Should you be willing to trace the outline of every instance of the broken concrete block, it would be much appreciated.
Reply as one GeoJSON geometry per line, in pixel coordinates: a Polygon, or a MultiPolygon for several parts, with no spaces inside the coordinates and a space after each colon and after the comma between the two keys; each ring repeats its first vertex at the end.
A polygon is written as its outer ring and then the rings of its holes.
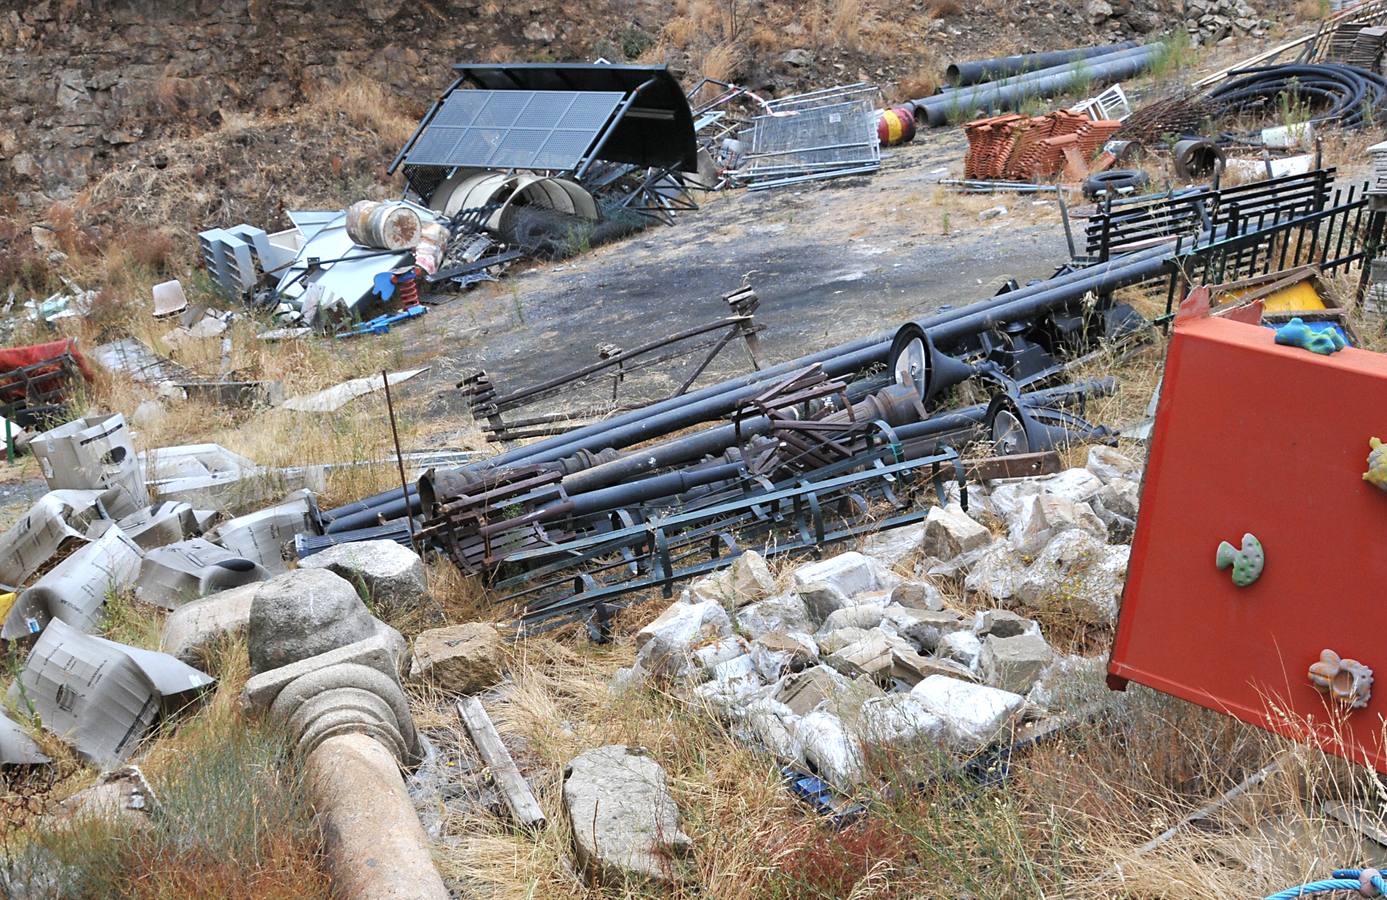
{"type": "Polygon", "coordinates": [[[467,623],[424,631],[415,638],[409,677],[411,681],[428,682],[451,694],[473,694],[496,683],[500,678],[505,656],[505,646],[496,628],[488,623],[467,623]]]}
{"type": "Polygon", "coordinates": [[[1104,485],[1095,498],[1095,503],[1100,503],[1107,510],[1129,519],[1135,520],[1138,511],[1140,498],[1140,486],[1137,482],[1122,478],[1117,478],[1104,485]]]}
{"type": "Polygon", "coordinates": [[[1022,696],[995,688],[974,684],[940,675],[935,675],[925,679],[911,690],[911,696],[918,700],[928,711],[942,719],[949,742],[965,750],[975,749],[1001,736],[1022,711],[1026,701],[1022,696]]]}
{"type": "Polygon", "coordinates": [[[952,560],[965,553],[986,546],[993,539],[990,531],[970,517],[956,503],[945,507],[933,507],[929,510],[926,521],[923,548],[926,555],[941,560],[952,560]]]}
{"type": "Polygon", "coordinates": [[[1025,498],[1043,493],[1043,483],[1035,479],[1023,479],[1025,480],[1008,481],[993,488],[990,497],[992,512],[1006,522],[1011,522],[1018,513],[1025,498]]]}
{"type": "Polygon", "coordinates": [[[788,706],[771,696],[759,696],[746,707],[746,721],[755,739],[771,754],[786,762],[801,764],[804,760],[804,748],[796,732],[799,718],[788,706]]]}
{"type": "Polygon", "coordinates": [[[862,749],[856,737],[849,732],[841,718],[827,710],[815,710],[801,717],[796,726],[796,733],[804,749],[805,758],[814,766],[820,778],[840,787],[846,787],[862,778],[864,763],[862,749]]]}
{"type": "Polygon", "coordinates": [[[899,748],[921,741],[939,742],[945,734],[944,722],[919,700],[908,693],[894,693],[868,700],[862,706],[859,733],[864,743],[869,747],[899,748]]]}
{"type": "Polygon", "coordinates": [[[749,650],[759,676],[769,682],[774,682],[786,673],[800,671],[817,663],[819,651],[816,643],[809,635],[801,633],[771,632],[760,636],[753,641],[749,650]]]}
{"type": "Polygon", "coordinates": [[[936,611],[943,609],[943,598],[938,588],[928,581],[918,580],[907,580],[893,588],[890,594],[890,603],[915,609],[936,611]]]}
{"type": "Polygon", "coordinates": [[[888,607],[883,618],[883,630],[889,629],[924,653],[933,653],[945,635],[958,631],[970,631],[972,622],[954,610],[917,610],[902,608],[888,607]]]}
{"type": "Polygon", "coordinates": [[[1050,494],[1041,494],[1024,499],[1017,514],[1010,524],[1010,540],[1022,553],[1033,554],[1045,546],[1054,535],[1066,530],[1079,528],[1099,537],[1106,537],[1107,527],[1086,503],[1075,503],[1050,494]]]}
{"type": "Polygon", "coordinates": [[[885,606],[878,604],[865,604],[842,608],[828,615],[820,629],[821,634],[845,628],[871,629],[880,625],[884,615],[885,606]]]}
{"type": "Polygon", "coordinates": [[[921,549],[925,533],[925,526],[922,522],[903,527],[875,533],[863,540],[860,550],[864,555],[877,560],[886,567],[894,567],[911,557],[921,549]]]}
{"type": "Polygon", "coordinates": [[[201,538],[194,538],[149,550],[143,557],[135,595],[144,602],[170,609],[197,598],[245,584],[266,581],[271,574],[257,563],[201,538]]]}
{"type": "Polygon", "coordinates": [[[338,575],[364,592],[372,610],[410,610],[423,603],[427,596],[423,562],[415,552],[391,540],[375,540],[340,544],[300,560],[299,567],[306,569],[325,569],[338,575]]]}
{"type": "Polygon", "coordinates": [[[757,678],[754,661],[750,654],[745,653],[731,659],[723,661],[715,665],[711,673],[712,681],[726,681],[753,678],[757,678]]]}
{"type": "Polygon", "coordinates": [[[82,546],[21,593],[11,607],[0,631],[0,638],[11,640],[38,633],[55,617],[84,632],[94,631],[100,623],[107,598],[113,592],[123,591],[133,585],[140,571],[142,550],[118,528],[112,527],[95,540],[82,546]]]}
{"type": "Polygon", "coordinates": [[[377,624],[351,584],[333,573],[322,569],[295,569],[260,584],[253,600],[248,630],[248,640],[252,675],[256,675],[333,650],[373,636],[377,631],[377,624]]]}
{"type": "Polygon", "coordinates": [[[1027,634],[1040,635],[1041,631],[1039,624],[1035,621],[1005,609],[994,609],[977,612],[973,619],[972,631],[981,638],[989,635],[1004,638],[1027,634]]]}
{"type": "Polygon", "coordinates": [[[854,602],[849,596],[833,585],[827,582],[811,582],[798,587],[796,592],[806,607],[812,623],[822,623],[835,611],[852,606],[854,602]]]}
{"type": "Polygon", "coordinates": [[[968,631],[957,631],[943,636],[939,642],[936,652],[939,657],[955,661],[973,671],[977,669],[982,649],[980,638],[968,631]]]}
{"type": "Polygon", "coordinates": [[[715,717],[727,722],[739,722],[746,719],[748,706],[759,694],[764,687],[762,680],[754,675],[722,679],[713,679],[695,687],[692,693],[694,702],[703,704],[715,717]]]}
{"type": "Polygon", "coordinates": [[[138,766],[123,766],[100,775],[96,783],[63,800],[52,814],[45,817],[46,822],[57,824],[70,824],[85,819],[100,819],[139,830],[149,828],[158,805],[156,794],[138,766]]]}
{"type": "Polygon", "coordinates": [[[979,667],[984,679],[989,685],[1018,694],[1024,694],[1030,690],[1053,659],[1053,652],[1044,639],[1036,634],[1021,634],[1003,638],[992,634],[985,637],[979,667]]]}
{"type": "Polygon", "coordinates": [[[977,681],[978,677],[971,670],[960,664],[951,660],[934,657],[926,657],[910,649],[894,647],[892,651],[892,662],[890,673],[892,680],[911,686],[932,675],[944,675],[970,681],[977,681]]]}
{"type": "Polygon", "coordinates": [[[825,658],[825,662],[848,677],[853,678],[864,675],[881,684],[889,681],[893,661],[891,652],[901,645],[877,628],[868,631],[863,639],[832,653],[825,658]]]}
{"type": "Polygon", "coordinates": [[[1044,491],[1074,503],[1084,503],[1096,496],[1103,486],[1103,481],[1085,468],[1071,468],[1056,474],[1043,482],[1044,491]]]}
{"type": "Polygon", "coordinates": [[[833,669],[825,665],[818,665],[784,677],[770,697],[777,702],[783,704],[795,715],[803,715],[841,695],[847,694],[851,689],[850,681],[833,669]]]}
{"type": "Polygon", "coordinates": [[[679,828],[679,811],[668,791],[666,775],[662,768],[641,750],[621,745],[610,745],[590,750],[573,759],[564,770],[563,800],[571,822],[579,865],[594,879],[607,886],[637,885],[641,882],[677,882],[683,879],[682,869],[692,850],[692,842],[679,828]]]}
{"type": "Polygon", "coordinates": [[[695,603],[674,603],[658,617],[639,631],[634,639],[638,650],[636,661],[637,668],[647,675],[668,678],[684,678],[695,673],[692,653],[697,647],[714,640],[733,637],[731,623],[724,608],[716,601],[706,600],[695,603]]]}
{"type": "Polygon", "coordinates": [[[773,594],[775,590],[775,581],[763,557],[755,551],[748,550],[736,558],[727,572],[727,576],[724,582],[729,595],[728,599],[738,608],[763,599],[773,594]]]}
{"type": "Polygon", "coordinates": [[[831,654],[866,638],[868,633],[868,629],[854,628],[848,627],[829,632],[823,632],[816,635],[816,640],[822,654],[831,654]]]}
{"type": "MultiPolygon", "coordinates": [[[[792,578],[796,587],[803,588],[810,585],[825,584],[845,596],[850,598],[867,591],[893,588],[901,579],[889,572],[875,560],[853,550],[833,557],[803,565],[794,570],[792,578]]],[[[810,602],[813,612],[813,603],[807,597],[805,602],[810,602]]],[[[823,612],[824,617],[833,610],[823,612]]]]}
{"type": "Polygon", "coordinates": [[[797,593],[783,593],[743,607],[735,613],[737,626],[753,637],[776,631],[787,632],[807,632],[815,630],[805,601],[797,593]]]}
{"type": "Polygon", "coordinates": [[[100,490],[117,489],[116,493],[106,505],[108,513],[117,519],[150,505],[145,483],[124,416],[118,413],[78,419],[44,432],[30,440],[30,451],[36,459],[50,489],[100,490]]]}
{"type": "Polygon", "coordinates": [[[1109,545],[1084,530],[1071,529],[1054,536],[1027,571],[1017,590],[1017,598],[1028,605],[1040,609],[1061,609],[1074,613],[1080,620],[1093,624],[1110,624],[1115,619],[1124,584],[1130,547],[1123,545],[1109,545]]]}
{"type": "Polygon", "coordinates": [[[986,595],[998,601],[1007,601],[1015,595],[1027,569],[1020,552],[1009,540],[1004,539],[995,542],[980,552],[973,561],[964,579],[964,587],[968,592],[986,595]]]}
{"type": "Polygon", "coordinates": [[[1089,450],[1086,467],[1089,471],[1106,483],[1119,479],[1125,479],[1139,482],[1141,477],[1141,465],[1111,447],[1103,445],[1094,445],[1089,450]]]}
{"type": "Polygon", "coordinates": [[[205,666],[209,664],[212,651],[223,640],[245,635],[248,630],[252,601],[260,584],[256,583],[232,588],[183,605],[172,611],[165,620],[160,646],[161,650],[190,665],[205,666]]]}
{"type": "Polygon", "coordinates": [[[749,650],[746,643],[740,636],[733,636],[719,639],[699,647],[692,652],[692,659],[695,664],[706,676],[711,677],[719,664],[746,654],[749,650]]]}

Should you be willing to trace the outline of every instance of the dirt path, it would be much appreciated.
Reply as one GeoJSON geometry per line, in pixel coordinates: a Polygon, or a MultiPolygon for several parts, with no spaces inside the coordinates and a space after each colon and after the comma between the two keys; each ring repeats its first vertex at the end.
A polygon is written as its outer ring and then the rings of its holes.
{"type": "MultiPolygon", "coordinates": [[[[713,196],[699,211],[682,215],[673,228],[658,228],[557,264],[514,274],[488,289],[437,308],[417,327],[416,353],[433,357],[432,389],[442,391],[439,413],[463,408],[445,386],[478,368],[485,368],[500,386],[515,388],[590,363],[603,343],[628,348],[729,313],[720,298],[747,277],[761,299],[762,347],[770,361],[779,361],[884,329],[948,304],[961,305],[993,294],[1008,279],[1044,278],[1068,257],[1055,203],[1027,199],[963,197],[945,193],[936,182],[958,166],[964,146],[957,132],[929,136],[915,145],[891,151],[879,175],[761,193],[735,191],[713,196]],[[1000,202],[1009,207],[1006,215],[984,221],[979,212],[1000,202]]],[[[735,348],[722,354],[698,384],[747,369],[746,354],[735,348]]],[[[630,385],[636,391],[655,392],[669,380],[630,385]]]]}

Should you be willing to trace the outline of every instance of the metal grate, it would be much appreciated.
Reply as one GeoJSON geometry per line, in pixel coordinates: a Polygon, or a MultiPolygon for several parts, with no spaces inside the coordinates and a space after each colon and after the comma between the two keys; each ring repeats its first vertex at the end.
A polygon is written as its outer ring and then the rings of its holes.
{"type": "Polygon", "coordinates": [[[405,162],[409,165],[488,168],[520,168],[563,171],[576,168],[592,147],[625,95],[619,92],[465,90],[450,94],[408,153],[405,162]]]}
{"type": "Polygon", "coordinates": [[[794,113],[759,117],[755,121],[746,165],[739,176],[753,188],[785,183],[790,179],[823,178],[876,170],[880,164],[880,149],[872,106],[865,99],[798,110],[794,113]]]}

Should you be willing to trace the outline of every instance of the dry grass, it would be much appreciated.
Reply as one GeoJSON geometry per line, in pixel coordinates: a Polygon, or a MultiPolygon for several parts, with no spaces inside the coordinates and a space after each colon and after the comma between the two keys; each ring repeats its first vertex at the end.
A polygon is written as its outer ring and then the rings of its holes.
{"type": "Polygon", "coordinates": [[[387,145],[397,148],[402,147],[412,134],[419,120],[412,107],[379,82],[358,75],[349,79],[337,81],[323,87],[310,98],[310,109],[324,115],[341,115],[353,126],[373,132],[387,145]]]}

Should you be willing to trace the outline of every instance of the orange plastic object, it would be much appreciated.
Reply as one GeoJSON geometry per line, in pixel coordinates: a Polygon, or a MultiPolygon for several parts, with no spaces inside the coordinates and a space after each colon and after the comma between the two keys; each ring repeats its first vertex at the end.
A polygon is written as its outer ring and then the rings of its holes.
{"type": "Polygon", "coordinates": [[[1188,317],[1176,320],[1159,401],[1123,601],[1109,667],[1109,686],[1119,689],[1132,680],[1387,772],[1383,722],[1387,712],[1387,495],[1362,479],[1369,436],[1387,430],[1387,356],[1349,347],[1328,357],[1275,344],[1273,330],[1224,318],[1188,317]],[[1363,708],[1352,709],[1319,691],[1306,673],[1327,648],[1378,672],[1383,681],[1363,708]],[[1265,548],[1265,568],[1256,582],[1239,588],[1214,564],[1217,545],[1254,532],[1265,548]]]}

